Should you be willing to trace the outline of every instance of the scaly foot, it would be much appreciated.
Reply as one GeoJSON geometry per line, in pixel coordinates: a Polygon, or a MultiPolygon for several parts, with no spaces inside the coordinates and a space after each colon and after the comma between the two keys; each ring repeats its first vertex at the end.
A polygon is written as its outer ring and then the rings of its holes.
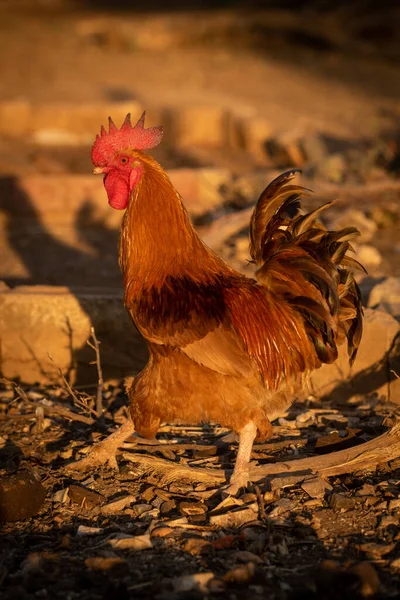
{"type": "Polygon", "coordinates": [[[236,497],[240,490],[244,491],[248,486],[250,482],[249,471],[248,467],[239,470],[235,468],[235,470],[232,475],[228,484],[222,488],[221,493],[223,498],[230,496],[236,497]]]}

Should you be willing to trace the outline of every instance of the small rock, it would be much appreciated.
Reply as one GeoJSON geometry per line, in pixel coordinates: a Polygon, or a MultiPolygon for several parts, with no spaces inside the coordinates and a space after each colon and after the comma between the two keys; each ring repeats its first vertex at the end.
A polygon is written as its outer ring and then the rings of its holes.
{"type": "Polygon", "coordinates": [[[348,424],[348,420],[347,417],[338,413],[332,413],[330,414],[323,414],[318,416],[318,422],[325,425],[330,425],[335,427],[339,429],[345,429],[348,424]]]}
{"type": "Polygon", "coordinates": [[[238,260],[243,261],[243,262],[249,259],[249,241],[247,237],[240,237],[236,240],[235,247],[235,255],[237,259],[238,260]]]}
{"type": "Polygon", "coordinates": [[[70,501],[69,492],[69,488],[64,488],[55,492],[52,498],[52,502],[57,502],[61,504],[69,504],[71,500],[70,501]]]}
{"type": "Polygon", "coordinates": [[[264,505],[268,505],[276,501],[277,499],[276,495],[271,491],[266,491],[263,496],[264,505]]]}
{"type": "Polygon", "coordinates": [[[343,494],[339,493],[333,493],[330,498],[330,502],[329,503],[332,508],[336,511],[343,510],[348,510],[352,509],[355,505],[355,500],[343,494]]]}
{"type": "Polygon", "coordinates": [[[369,242],[377,231],[377,227],[376,223],[365,215],[365,213],[358,209],[354,208],[348,208],[340,212],[341,213],[335,218],[329,220],[328,227],[332,230],[342,229],[349,226],[350,224],[360,230],[360,237],[356,238],[362,243],[369,242]]]}
{"type": "MultiPolygon", "coordinates": [[[[133,503],[136,499],[133,495],[128,495],[123,497],[102,506],[101,511],[104,515],[116,514],[122,511],[133,503]]],[[[146,505],[151,509],[153,507],[150,505],[146,505]]]]}
{"type": "Polygon", "coordinates": [[[88,569],[93,570],[108,571],[127,562],[123,559],[118,557],[107,558],[103,557],[90,557],[85,560],[85,564],[88,569]]]}
{"type": "Polygon", "coordinates": [[[209,520],[211,525],[215,525],[226,528],[234,528],[239,527],[244,524],[258,519],[258,506],[255,502],[254,504],[247,507],[243,509],[236,510],[232,510],[231,512],[220,515],[212,515],[209,520]]]}
{"type": "Polygon", "coordinates": [[[304,491],[312,498],[319,499],[324,497],[326,492],[332,489],[332,486],[321,478],[316,476],[309,479],[305,480],[301,486],[304,491]]]}
{"type": "Polygon", "coordinates": [[[297,429],[297,427],[296,420],[288,420],[282,417],[278,419],[278,421],[280,426],[291,429],[297,429]]]}
{"type": "Polygon", "coordinates": [[[151,537],[158,537],[162,538],[170,535],[174,533],[174,529],[170,527],[166,526],[159,526],[155,528],[154,528],[151,533],[151,537]]]}
{"type": "Polygon", "coordinates": [[[368,303],[368,307],[380,307],[378,308],[396,317],[400,315],[400,278],[396,277],[388,277],[382,282],[374,286],[369,294],[368,303]]]}
{"type": "Polygon", "coordinates": [[[295,502],[287,498],[283,498],[275,502],[275,506],[268,516],[269,519],[274,520],[278,519],[283,515],[290,511],[296,506],[295,502]]]}
{"type": "Polygon", "coordinates": [[[365,506],[369,507],[367,506],[373,507],[377,505],[380,501],[380,497],[376,496],[365,496],[364,499],[365,497],[364,503],[365,501],[365,506]]]}
{"type": "Polygon", "coordinates": [[[42,484],[35,479],[32,474],[27,471],[23,471],[17,474],[3,477],[0,482],[0,521],[4,522],[9,521],[13,522],[29,518],[34,516],[38,513],[44,502],[46,494],[46,491],[42,484]]]}
{"type": "Polygon", "coordinates": [[[72,502],[78,504],[82,507],[90,509],[100,505],[105,501],[105,497],[101,494],[93,490],[73,484],[69,486],[68,494],[72,502]]]}
{"type": "Polygon", "coordinates": [[[187,540],[186,540],[183,546],[183,550],[194,556],[198,556],[207,554],[211,551],[213,547],[211,543],[199,538],[192,538],[187,540]]]}
{"type": "Polygon", "coordinates": [[[123,534],[119,534],[119,535],[113,538],[108,540],[113,549],[139,551],[151,548],[153,547],[149,534],[140,535],[136,536],[131,536],[123,534]]]}
{"type": "Polygon", "coordinates": [[[391,562],[390,565],[393,568],[397,570],[398,568],[400,571],[400,558],[397,558],[391,562]]]}
{"type": "Polygon", "coordinates": [[[234,553],[234,559],[238,561],[238,562],[249,563],[261,564],[264,562],[261,557],[257,555],[252,552],[244,550],[239,550],[234,553]]]}
{"type": "Polygon", "coordinates": [[[316,421],[316,416],[314,411],[307,411],[297,416],[296,421],[296,425],[298,428],[307,427],[312,424],[316,421]]]}
{"type": "Polygon", "coordinates": [[[325,179],[325,178],[332,182],[337,183],[341,183],[348,168],[348,166],[345,158],[342,154],[338,153],[333,154],[329,155],[322,161],[318,165],[318,174],[325,179]]]}
{"type": "Polygon", "coordinates": [[[254,562],[250,562],[245,565],[237,567],[228,571],[223,577],[223,580],[227,582],[232,582],[242,584],[249,582],[254,577],[255,571],[255,567],[254,562]]]}
{"type": "Polygon", "coordinates": [[[194,591],[197,591],[205,593],[209,590],[208,585],[216,576],[211,572],[205,572],[203,573],[199,573],[188,575],[184,575],[173,580],[174,591],[178,593],[194,591]]]}
{"type": "Polygon", "coordinates": [[[389,503],[389,510],[391,511],[400,509],[400,498],[395,498],[397,499],[390,500],[389,503]]]}
{"type": "Polygon", "coordinates": [[[77,535],[80,536],[91,536],[100,534],[104,531],[103,528],[87,526],[83,525],[79,525],[77,531],[77,535]]]}
{"type": "Polygon", "coordinates": [[[362,244],[355,249],[356,253],[355,257],[365,268],[372,267],[377,267],[381,265],[382,261],[382,256],[378,250],[374,246],[367,244],[362,244]]]}
{"type": "Polygon", "coordinates": [[[176,504],[175,500],[171,499],[172,500],[168,500],[162,501],[162,503],[159,510],[161,515],[166,515],[176,508],[176,504]]]}
{"type": "Polygon", "coordinates": [[[202,522],[205,520],[205,516],[207,511],[207,506],[200,502],[180,502],[179,509],[182,515],[187,517],[191,522],[202,522]]]}
{"type": "Polygon", "coordinates": [[[398,527],[399,523],[399,518],[397,518],[390,516],[383,516],[381,519],[379,526],[381,528],[386,528],[391,526],[398,527]]]}
{"type": "Polygon", "coordinates": [[[149,487],[141,493],[141,497],[148,503],[152,501],[156,494],[154,486],[151,486],[149,487]]]}
{"type": "Polygon", "coordinates": [[[305,501],[303,504],[304,507],[312,508],[319,507],[323,506],[323,502],[321,500],[315,499],[312,499],[305,501]]]}
{"type": "Polygon", "coordinates": [[[379,558],[388,554],[394,550],[396,543],[386,544],[381,544],[370,542],[369,543],[365,543],[355,546],[360,550],[366,553],[369,557],[374,558],[379,558]]]}
{"type": "Polygon", "coordinates": [[[357,491],[357,495],[364,496],[371,496],[375,495],[376,491],[376,487],[370,484],[366,483],[357,491]]]}
{"type": "Polygon", "coordinates": [[[137,517],[141,518],[141,517],[146,515],[153,514],[157,515],[159,511],[156,509],[150,504],[137,504],[132,507],[132,508],[134,516],[137,517]],[[155,511],[155,513],[152,512],[155,511]]]}

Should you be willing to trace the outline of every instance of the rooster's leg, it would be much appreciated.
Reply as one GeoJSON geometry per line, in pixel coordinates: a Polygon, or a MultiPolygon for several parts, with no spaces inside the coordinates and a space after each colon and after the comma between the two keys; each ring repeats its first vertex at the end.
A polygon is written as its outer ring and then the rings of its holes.
{"type": "Polygon", "coordinates": [[[85,458],[67,466],[67,470],[86,470],[101,465],[107,464],[113,468],[118,469],[116,458],[117,451],[124,441],[134,433],[134,425],[132,420],[128,419],[119,429],[100,442],[94,445],[93,448],[85,458]]]}
{"type": "Polygon", "coordinates": [[[223,495],[236,495],[240,488],[247,487],[249,480],[249,465],[253,443],[257,433],[257,426],[252,420],[243,427],[243,428],[239,433],[239,446],[236,460],[234,470],[230,479],[230,483],[223,491],[223,495]]]}

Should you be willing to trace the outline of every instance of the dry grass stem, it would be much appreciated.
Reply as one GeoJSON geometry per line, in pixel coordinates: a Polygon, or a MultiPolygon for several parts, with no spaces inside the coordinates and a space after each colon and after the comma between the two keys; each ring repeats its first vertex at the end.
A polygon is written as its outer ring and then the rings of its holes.
{"type": "Polygon", "coordinates": [[[93,345],[88,339],[87,343],[95,352],[96,356],[96,360],[92,364],[96,364],[97,368],[98,378],[97,390],[96,399],[96,413],[98,418],[102,415],[103,409],[103,391],[104,385],[102,369],[101,365],[100,344],[96,336],[94,327],[91,327],[91,337],[93,340],[93,345]]]}

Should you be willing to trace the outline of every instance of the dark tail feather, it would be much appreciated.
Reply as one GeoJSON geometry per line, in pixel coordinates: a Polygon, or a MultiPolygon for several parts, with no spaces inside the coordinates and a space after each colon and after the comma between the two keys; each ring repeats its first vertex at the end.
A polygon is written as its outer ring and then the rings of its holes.
{"type": "Polygon", "coordinates": [[[362,333],[362,310],[360,292],[352,274],[353,269],[365,272],[364,266],[346,253],[352,250],[350,242],[360,234],[355,227],[347,227],[338,231],[329,231],[316,220],[320,214],[333,203],[328,203],[304,215],[299,215],[301,197],[310,190],[290,183],[298,171],[293,169],[279,176],[264,190],[255,208],[250,225],[250,250],[252,258],[258,267],[257,278],[261,284],[273,290],[302,315],[306,329],[321,362],[332,362],[337,356],[336,345],[347,339],[350,364],[354,362],[362,333]],[[304,295],[299,295],[299,289],[304,289],[304,295]],[[291,273],[292,280],[284,275],[291,273]]]}

